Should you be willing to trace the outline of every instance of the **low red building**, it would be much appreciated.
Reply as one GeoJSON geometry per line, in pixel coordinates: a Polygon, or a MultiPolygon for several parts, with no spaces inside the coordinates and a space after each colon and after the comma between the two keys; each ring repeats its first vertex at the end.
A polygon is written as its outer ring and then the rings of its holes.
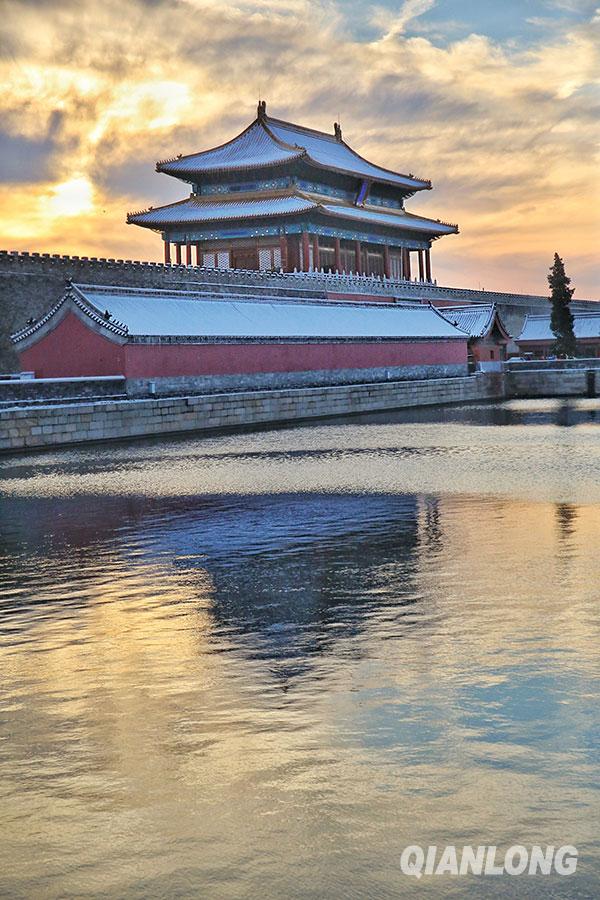
{"type": "MultiPolygon", "coordinates": [[[[551,329],[551,315],[527,315],[522,330],[516,341],[520,354],[530,354],[535,358],[544,359],[553,354],[553,349],[556,339],[551,329]]],[[[600,356],[600,312],[598,313],[578,313],[574,314],[573,328],[577,344],[577,356],[590,358],[600,356]]]]}
{"type": "Polygon", "coordinates": [[[12,336],[23,369],[35,372],[36,377],[125,375],[133,392],[148,390],[148,381],[155,382],[157,391],[192,388],[215,389],[462,375],[467,369],[467,336],[430,306],[406,303],[374,304],[355,302],[242,297],[216,297],[210,294],[100,286],[71,285],[58,304],[45,316],[12,336]]]}
{"type": "Polygon", "coordinates": [[[496,363],[507,359],[507,347],[511,338],[504,325],[495,304],[469,304],[471,305],[439,307],[439,311],[449,322],[468,334],[469,363],[474,367],[480,364],[496,363]]]}

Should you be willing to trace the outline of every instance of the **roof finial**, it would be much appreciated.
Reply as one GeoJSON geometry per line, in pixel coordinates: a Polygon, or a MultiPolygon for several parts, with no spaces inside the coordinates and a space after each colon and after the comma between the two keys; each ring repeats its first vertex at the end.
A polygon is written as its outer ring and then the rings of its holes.
{"type": "Polygon", "coordinates": [[[257,118],[262,121],[266,116],[266,100],[259,100],[257,110],[257,118]]]}
{"type": "Polygon", "coordinates": [[[339,122],[335,122],[334,125],[334,135],[336,139],[337,140],[341,142],[342,140],[342,133],[341,126],[339,122]]]}

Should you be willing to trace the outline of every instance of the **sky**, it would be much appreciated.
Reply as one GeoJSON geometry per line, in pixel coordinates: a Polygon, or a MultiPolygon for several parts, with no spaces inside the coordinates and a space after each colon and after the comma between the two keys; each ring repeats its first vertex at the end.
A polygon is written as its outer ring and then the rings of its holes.
{"type": "Polygon", "coordinates": [[[258,96],[266,99],[269,114],[330,132],[340,118],[345,140],[362,155],[386,167],[433,180],[434,191],[415,196],[406,206],[412,211],[459,224],[461,235],[442,238],[432,249],[433,273],[440,284],[546,294],[546,274],[556,250],[563,257],[579,298],[600,296],[600,0],[386,0],[373,4],[356,0],[0,0],[0,185],[0,248],[152,260],[162,260],[161,236],[125,222],[125,213],[185,198],[190,187],[154,170],[156,160],[210,148],[233,137],[255,117],[258,96]]]}

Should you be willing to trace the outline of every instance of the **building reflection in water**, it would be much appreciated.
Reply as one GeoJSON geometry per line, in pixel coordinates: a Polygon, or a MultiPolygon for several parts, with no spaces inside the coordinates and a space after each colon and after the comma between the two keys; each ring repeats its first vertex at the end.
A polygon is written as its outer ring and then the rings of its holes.
{"type": "MultiPolygon", "coordinates": [[[[169,578],[173,575],[192,592],[196,574],[204,592],[209,581],[211,588],[211,613],[217,627],[254,637],[254,654],[284,658],[301,657],[322,651],[337,635],[354,633],[371,607],[379,603],[396,604],[400,616],[404,605],[414,602],[414,556],[418,531],[419,504],[416,495],[333,495],[308,493],[297,495],[203,497],[192,499],[165,498],[158,503],[140,498],[112,496],[94,501],[94,515],[85,519],[78,499],[27,500],[22,498],[7,500],[4,510],[11,527],[5,530],[2,543],[5,562],[19,555],[19,548],[36,546],[42,571],[49,565],[55,572],[63,558],[75,586],[79,580],[82,589],[100,573],[94,564],[101,561],[107,572],[120,566],[163,568],[169,578]]],[[[13,598],[17,609],[22,593],[13,598]]]]}
{"type": "Polygon", "coordinates": [[[294,896],[294,873],[301,871],[314,896],[327,896],[351,874],[366,897],[374,870],[381,871],[382,895],[395,896],[398,854],[407,843],[515,842],[552,842],[560,819],[560,838],[594,850],[592,806],[598,769],[594,739],[595,695],[589,690],[597,652],[597,589],[591,573],[597,556],[597,508],[468,496],[316,493],[216,495],[150,500],[133,497],[11,498],[3,507],[4,554],[0,574],[4,601],[2,667],[11,739],[0,744],[0,793],[7,836],[0,857],[9,894],[26,895],[21,857],[33,824],[41,848],[28,873],[40,895],[82,896],[91,877],[129,897],[143,870],[147,896],[188,895],[191,886],[246,884],[254,895],[268,874],[284,896],[294,896]],[[559,578],[565,547],[573,560],[568,583],[559,578]]]}

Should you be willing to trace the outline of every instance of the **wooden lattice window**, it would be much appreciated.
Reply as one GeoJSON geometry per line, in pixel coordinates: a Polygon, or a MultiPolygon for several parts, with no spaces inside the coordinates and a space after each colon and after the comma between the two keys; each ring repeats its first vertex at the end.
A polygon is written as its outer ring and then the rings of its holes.
{"type": "Polygon", "coordinates": [[[366,255],[366,264],[367,262],[366,270],[367,274],[383,275],[384,272],[383,255],[380,253],[368,251],[366,255]]]}
{"type": "Polygon", "coordinates": [[[342,246],[340,252],[340,258],[342,271],[348,274],[356,271],[356,257],[354,249],[352,249],[342,246]]]}
{"type": "Polygon", "coordinates": [[[402,261],[402,257],[400,253],[390,253],[390,275],[392,279],[397,280],[401,280],[403,275],[402,261]]]}
{"type": "Polygon", "coordinates": [[[220,268],[227,269],[231,267],[229,251],[210,251],[203,253],[203,266],[209,268],[220,268]]]}
{"type": "Polygon", "coordinates": [[[319,260],[320,268],[322,268],[326,271],[331,270],[333,271],[335,267],[335,249],[331,246],[323,245],[320,240],[319,245],[319,260]]]}
{"type": "Polygon", "coordinates": [[[278,246],[274,247],[259,248],[259,270],[277,270],[281,268],[281,248],[278,246]]]}

